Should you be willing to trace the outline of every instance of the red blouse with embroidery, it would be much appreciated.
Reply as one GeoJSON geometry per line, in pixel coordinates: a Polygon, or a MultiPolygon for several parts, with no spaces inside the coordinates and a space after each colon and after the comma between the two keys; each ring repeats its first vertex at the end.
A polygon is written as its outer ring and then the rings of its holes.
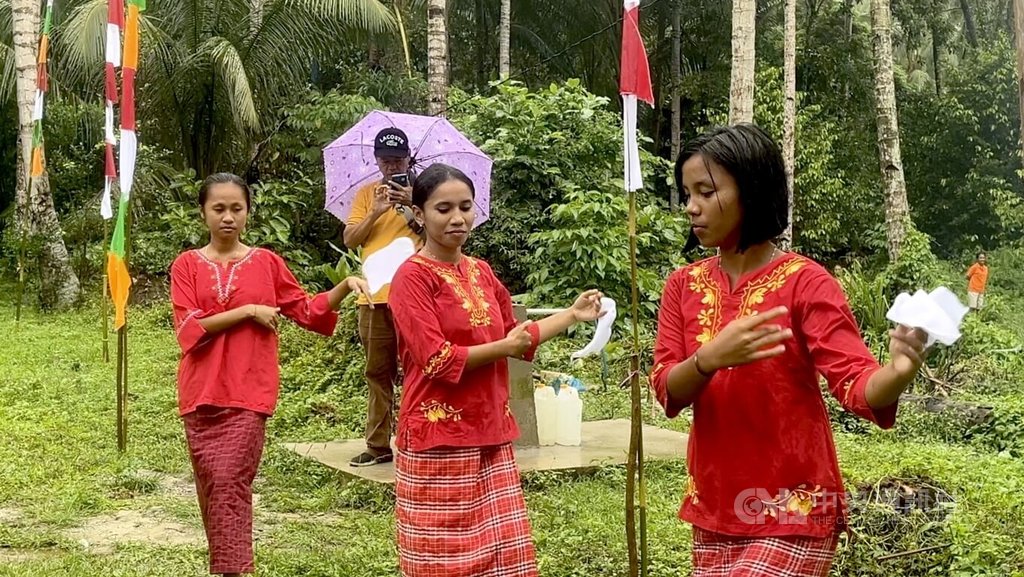
{"type": "Polygon", "coordinates": [[[185,252],[176,259],[171,268],[171,292],[177,339],[182,352],[178,372],[179,413],[184,416],[202,405],[243,408],[268,415],[272,414],[276,406],[279,388],[278,337],[276,333],[251,320],[244,321],[224,331],[212,334],[207,333],[198,320],[245,305],[257,304],[281,308],[281,314],[307,329],[328,336],[332,335],[337,322],[337,313],[330,309],[326,292],[311,298],[306,294],[281,258],[269,250],[254,248],[244,258],[224,264],[218,264],[208,259],[197,250],[185,252]]]}
{"type": "Polygon", "coordinates": [[[670,275],[662,299],[651,382],[670,419],[685,407],[668,399],[667,380],[671,368],[687,359],[732,320],[785,305],[790,313],[771,322],[792,329],[794,336],[782,356],[716,372],[695,399],[687,456],[689,482],[679,517],[703,529],[729,535],[750,536],[798,535],[824,537],[845,526],[846,502],[829,420],[817,377],[823,375],[831,393],[848,410],[887,429],[894,425],[897,405],[874,411],[865,400],[865,389],[870,376],[880,367],[864,343],[839,283],[821,266],[801,256],[789,254],[741,278],[733,290],[716,257],[683,268],[670,275]]]}
{"type": "MultiPolygon", "coordinates": [[[[396,443],[401,450],[423,451],[439,447],[471,447],[503,444],[518,438],[519,430],[509,407],[508,362],[504,359],[470,370],[466,369],[468,347],[493,342],[503,338],[516,326],[510,294],[485,261],[463,256],[457,266],[415,255],[401,265],[392,283],[389,301],[398,335],[398,348],[405,376],[396,443]]],[[[529,328],[534,344],[523,358],[532,359],[540,335],[535,324],[529,328]]]]}

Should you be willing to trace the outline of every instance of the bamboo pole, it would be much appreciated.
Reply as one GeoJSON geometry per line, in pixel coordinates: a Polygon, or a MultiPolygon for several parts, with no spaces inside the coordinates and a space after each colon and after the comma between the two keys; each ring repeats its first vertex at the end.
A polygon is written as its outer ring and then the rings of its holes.
{"type": "MultiPolygon", "coordinates": [[[[117,402],[117,409],[116,422],[118,450],[123,453],[127,448],[128,410],[127,406],[128,394],[128,333],[129,323],[126,309],[125,323],[118,331],[116,392],[117,402]]],[[[130,263],[131,230],[133,219],[129,202],[125,208],[125,252],[124,259],[125,267],[128,268],[130,263]]]]}
{"type": "MultiPolygon", "coordinates": [[[[101,259],[102,279],[102,287],[103,295],[101,303],[101,321],[102,331],[101,335],[102,345],[102,356],[103,362],[109,364],[110,360],[109,343],[109,298],[110,300],[108,281],[107,268],[105,263],[105,259],[101,259]]],[[[104,218],[103,242],[105,246],[109,244],[109,222],[104,218]]]]}
{"type": "Polygon", "coordinates": [[[639,295],[637,258],[636,191],[629,191],[629,218],[628,229],[630,250],[631,298],[632,328],[632,349],[630,368],[631,428],[629,458],[627,464],[627,530],[629,534],[628,545],[630,556],[630,577],[646,577],[648,573],[647,520],[647,506],[646,485],[644,471],[643,420],[641,406],[639,314],[639,295]],[[639,509],[639,552],[637,548],[636,505],[639,509]]]}

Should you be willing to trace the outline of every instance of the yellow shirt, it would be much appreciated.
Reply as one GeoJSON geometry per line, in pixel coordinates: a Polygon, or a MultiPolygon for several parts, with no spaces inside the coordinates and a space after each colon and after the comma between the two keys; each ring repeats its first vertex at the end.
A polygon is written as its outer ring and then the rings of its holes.
{"type": "MultiPolygon", "coordinates": [[[[364,260],[375,252],[385,248],[398,238],[405,237],[412,239],[418,250],[422,243],[420,238],[409,226],[405,216],[396,209],[392,208],[380,216],[374,223],[368,236],[362,245],[362,256],[364,260]]],[[[356,226],[371,214],[374,201],[374,190],[380,183],[374,182],[365,186],[357,192],[351,212],[345,226],[356,226]]],[[[390,285],[385,285],[372,296],[373,304],[386,304],[388,300],[390,285]]],[[[360,297],[357,304],[363,305],[367,304],[367,299],[360,297]]],[[[412,210],[409,206],[404,210],[412,210]]]]}

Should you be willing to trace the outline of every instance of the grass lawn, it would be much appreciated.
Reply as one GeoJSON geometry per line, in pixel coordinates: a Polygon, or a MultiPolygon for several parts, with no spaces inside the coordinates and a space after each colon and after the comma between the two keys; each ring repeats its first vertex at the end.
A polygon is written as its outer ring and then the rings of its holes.
{"type": "MultiPolygon", "coordinates": [[[[174,380],[177,351],[165,309],[135,314],[130,337],[129,451],[122,455],[116,450],[113,366],[101,361],[99,321],[94,309],[54,316],[30,312],[16,328],[12,306],[0,306],[0,503],[0,576],[37,577],[196,576],[206,574],[206,551],[181,426],[176,413],[174,380]]],[[[1024,465],[1018,459],[965,446],[915,442],[897,433],[839,434],[837,438],[843,471],[852,487],[890,477],[933,479],[957,498],[957,502],[935,531],[889,519],[890,531],[910,527],[920,531],[885,540],[874,534],[841,546],[835,575],[933,574],[934,566],[954,575],[1024,575],[1024,465]],[[939,541],[942,551],[887,563],[875,562],[880,542],[907,548],[939,541]]],[[[391,490],[359,482],[346,482],[339,474],[280,449],[281,441],[327,440],[356,427],[301,424],[283,420],[272,428],[256,490],[257,575],[273,576],[366,576],[397,575],[391,490]]],[[[627,559],[623,531],[624,470],[613,467],[588,475],[532,474],[524,479],[542,576],[626,575],[627,559]]],[[[689,574],[690,529],[675,518],[686,474],[683,463],[658,463],[648,467],[651,576],[665,577],[689,574]]],[[[591,417],[626,416],[626,393],[613,390],[591,395],[586,413],[591,417]]],[[[881,514],[868,508],[853,517],[856,531],[875,530],[881,514]]],[[[310,338],[286,329],[284,340],[310,338]]],[[[667,423],[659,417],[658,424],[682,429],[685,421],[667,423]]],[[[302,360],[285,358],[285,373],[302,360]]],[[[359,405],[358,394],[337,403],[359,405]]],[[[294,394],[283,398],[283,403],[298,403],[294,394]]]]}

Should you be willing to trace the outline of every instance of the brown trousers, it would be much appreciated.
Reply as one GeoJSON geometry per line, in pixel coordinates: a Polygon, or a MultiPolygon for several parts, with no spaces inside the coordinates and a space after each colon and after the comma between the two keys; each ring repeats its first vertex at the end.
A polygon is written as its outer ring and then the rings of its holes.
{"type": "Polygon", "coordinates": [[[365,374],[368,385],[368,405],[365,437],[368,450],[375,455],[391,451],[390,441],[392,430],[392,411],[395,387],[398,376],[398,363],[397,338],[390,309],[386,304],[376,304],[373,308],[363,305],[359,306],[359,335],[366,354],[366,365],[365,374]]]}

